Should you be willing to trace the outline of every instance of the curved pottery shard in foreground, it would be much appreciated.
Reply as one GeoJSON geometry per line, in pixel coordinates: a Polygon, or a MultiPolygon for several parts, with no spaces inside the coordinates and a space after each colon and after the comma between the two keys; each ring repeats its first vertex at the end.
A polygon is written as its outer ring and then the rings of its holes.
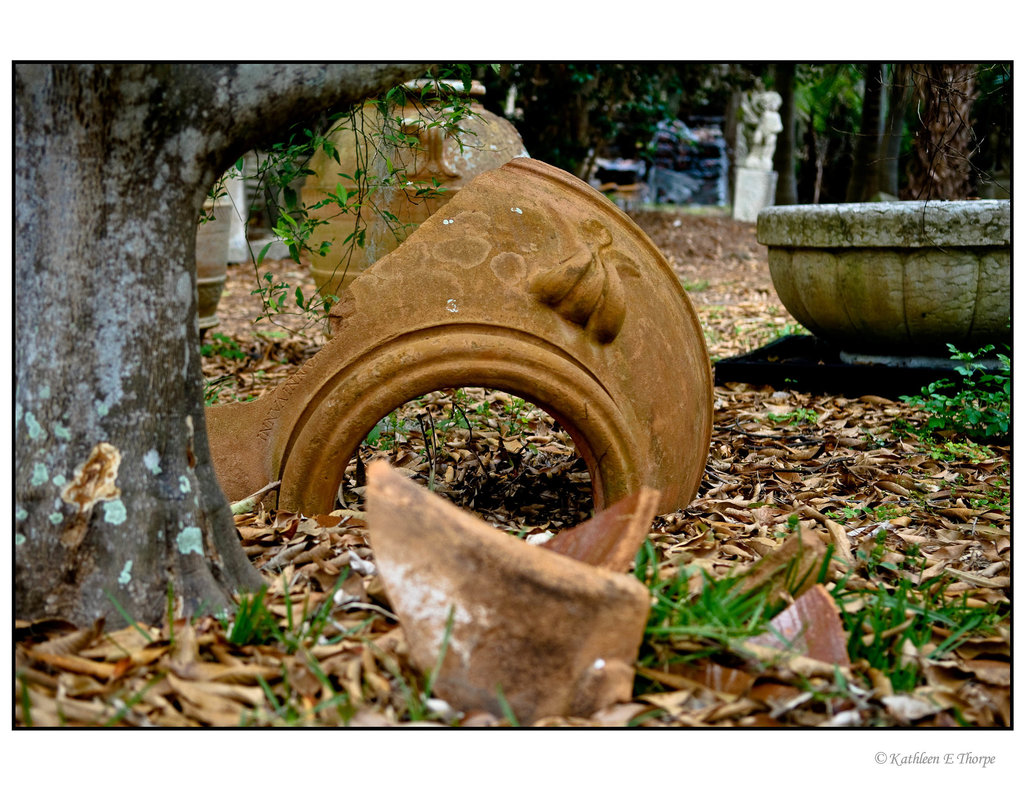
{"type": "Polygon", "coordinates": [[[698,319],[674,272],[644,233],[606,198],[570,174],[533,160],[518,159],[476,178],[399,247],[354,280],[331,314],[333,339],[281,386],[254,402],[210,407],[207,412],[212,451],[221,485],[230,499],[237,500],[280,478],[279,507],[308,514],[330,510],[351,455],[376,422],[410,399],[443,387],[484,386],[516,394],[544,408],[568,430],[590,471],[597,510],[647,486],[661,491],[660,511],[671,511],[691,501],[702,475],[710,440],[712,379],[709,360],[698,319]]]}
{"type": "Polygon", "coordinates": [[[977,201],[919,201],[771,207],[758,215],[757,239],[769,248],[769,262],[775,290],[790,313],[813,333],[848,352],[885,354],[947,354],[946,342],[969,349],[1010,340],[1010,201],[981,200],[977,201]]]}
{"type": "Polygon", "coordinates": [[[658,494],[646,488],[581,525],[561,531],[550,543],[566,537],[558,546],[532,546],[497,529],[410,481],[378,460],[367,468],[367,521],[369,539],[383,584],[409,646],[410,661],[424,674],[434,674],[434,693],[461,711],[480,709],[502,716],[502,697],[524,726],[546,716],[589,715],[594,711],[631,698],[635,664],[652,598],[647,588],[626,571],[648,532],[658,494]]]}

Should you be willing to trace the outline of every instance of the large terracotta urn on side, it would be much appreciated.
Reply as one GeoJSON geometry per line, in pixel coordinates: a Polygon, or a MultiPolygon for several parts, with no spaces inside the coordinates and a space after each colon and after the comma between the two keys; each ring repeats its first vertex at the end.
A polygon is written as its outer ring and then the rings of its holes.
{"type": "MultiPolygon", "coordinates": [[[[515,157],[528,156],[518,133],[510,122],[483,108],[475,99],[471,104],[472,116],[458,123],[463,132],[458,139],[441,125],[444,112],[435,95],[427,93],[423,101],[417,100],[393,109],[399,123],[386,129],[380,113],[370,104],[364,105],[360,135],[345,127],[331,138],[337,150],[338,162],[319,150],[309,164],[314,174],[307,177],[301,196],[306,207],[321,201],[340,184],[351,194],[358,186],[348,177],[361,170],[368,174],[371,185],[388,177],[388,160],[400,172],[405,183],[401,188],[385,187],[362,192],[358,200],[376,207],[364,206],[358,222],[366,230],[363,247],[345,242],[356,229],[356,213],[341,213],[335,204],[311,210],[310,215],[327,221],[314,232],[309,243],[315,251],[326,241],[332,244],[327,256],[313,256],[312,273],[320,295],[338,295],[361,272],[398,246],[410,232],[455,196],[476,175],[497,168],[515,157]],[[414,146],[385,145],[380,133],[393,134],[400,132],[416,140],[414,146]]],[[[485,92],[482,86],[474,81],[470,96],[479,96],[485,92]]],[[[423,82],[409,83],[411,88],[424,89],[423,82]]]]}
{"type": "Polygon", "coordinates": [[[757,240],[768,247],[770,269],[776,291],[789,312],[813,333],[848,353],[889,356],[931,355],[948,356],[947,343],[972,350],[988,343],[1009,343],[1011,301],[1010,202],[1005,200],[969,201],[917,201],[771,207],[760,212],[757,223],[757,240]]]}
{"type": "Polygon", "coordinates": [[[215,200],[209,199],[204,203],[205,220],[198,225],[196,235],[196,258],[199,326],[201,333],[217,325],[219,321],[216,311],[225,283],[231,231],[230,214],[234,210],[230,198],[224,196],[215,200]]]}
{"type": "Polygon", "coordinates": [[[221,487],[233,501],[279,479],[278,508],[312,515],[331,511],[351,456],[375,424],[407,401],[441,388],[473,385],[506,391],[542,407],[567,430],[590,473],[596,510],[608,507],[645,486],[661,493],[658,514],[684,507],[694,497],[704,472],[711,435],[713,376],[699,320],[674,270],[638,226],[602,194],[566,172],[534,160],[518,158],[475,178],[443,210],[427,220],[401,245],[354,280],[331,311],[332,339],[281,385],[254,401],[211,406],[206,413],[212,455],[221,487]]]}

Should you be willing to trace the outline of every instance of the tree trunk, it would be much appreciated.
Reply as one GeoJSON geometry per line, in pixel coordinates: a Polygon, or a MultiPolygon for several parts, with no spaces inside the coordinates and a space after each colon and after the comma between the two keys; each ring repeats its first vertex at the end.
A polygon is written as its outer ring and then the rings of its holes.
{"type": "Polygon", "coordinates": [[[888,111],[883,137],[884,164],[880,172],[879,190],[895,197],[899,193],[899,163],[907,110],[912,92],[912,83],[910,70],[908,64],[893,64],[889,66],[888,111]]]}
{"type": "Polygon", "coordinates": [[[738,120],[744,93],[739,89],[735,89],[730,94],[726,109],[725,118],[723,124],[723,134],[726,142],[729,170],[727,181],[728,193],[728,201],[731,206],[735,201],[735,192],[736,170],[740,165],[737,149],[737,137],[740,133],[738,120]]]}
{"type": "Polygon", "coordinates": [[[847,187],[846,200],[850,202],[862,202],[872,200],[879,190],[880,174],[882,166],[882,141],[884,116],[882,109],[884,85],[884,63],[868,63],[864,69],[864,91],[859,134],[855,142],[851,178],[847,187]]]}
{"type": "Polygon", "coordinates": [[[796,173],[796,110],[794,93],[795,75],[795,63],[789,62],[777,63],[775,69],[776,81],[775,86],[782,99],[781,114],[783,127],[778,137],[773,165],[778,174],[775,201],[776,205],[792,205],[798,203],[796,173]]]}
{"type": "Polygon", "coordinates": [[[970,197],[970,160],[974,140],[970,115],[975,96],[975,66],[971,64],[930,64],[914,64],[912,69],[919,126],[915,133],[914,148],[908,168],[908,184],[905,197],[914,200],[956,200],[970,197]]]}
{"type": "Polygon", "coordinates": [[[170,584],[187,612],[226,608],[233,590],[258,587],[262,580],[242,552],[227,503],[215,480],[206,437],[198,338],[194,242],[198,212],[208,188],[241,153],[285,130],[293,122],[422,74],[423,65],[67,65],[19,64],[14,70],[16,171],[15,613],[25,619],[59,616],[84,624],[102,616],[121,624],[113,599],[133,618],[152,623],[164,615],[170,584]]]}

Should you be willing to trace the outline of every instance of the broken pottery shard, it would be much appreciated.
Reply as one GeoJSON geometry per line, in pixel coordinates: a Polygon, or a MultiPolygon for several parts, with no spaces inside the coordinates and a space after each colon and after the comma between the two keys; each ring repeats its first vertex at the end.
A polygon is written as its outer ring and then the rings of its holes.
{"type": "Polygon", "coordinates": [[[659,496],[658,492],[649,488],[643,488],[638,492],[625,498],[607,510],[599,512],[586,522],[572,528],[563,530],[539,547],[562,554],[591,565],[617,572],[627,572],[637,552],[647,535],[657,507],[659,496]]]}
{"type": "Polygon", "coordinates": [[[815,584],[770,622],[770,631],[752,639],[748,643],[796,653],[825,663],[848,667],[851,662],[846,649],[847,640],[836,604],[822,584],[815,584]]]}
{"type": "Polygon", "coordinates": [[[582,715],[631,698],[635,662],[649,608],[649,592],[638,580],[527,544],[493,527],[401,477],[380,460],[368,467],[367,510],[370,542],[389,600],[401,623],[413,663],[422,673],[432,673],[443,654],[433,693],[461,711],[485,710],[501,717],[503,698],[522,725],[553,715],[582,715]]]}

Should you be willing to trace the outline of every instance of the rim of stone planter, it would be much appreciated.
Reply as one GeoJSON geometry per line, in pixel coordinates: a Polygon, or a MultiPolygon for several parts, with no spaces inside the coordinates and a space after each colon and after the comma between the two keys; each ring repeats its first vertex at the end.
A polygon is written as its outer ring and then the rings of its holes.
{"type": "Polygon", "coordinates": [[[1009,342],[1010,294],[1010,202],[1005,200],[912,201],[769,207],[758,214],[757,239],[768,248],[769,267],[777,294],[792,315],[816,335],[846,352],[890,356],[945,355],[947,342],[976,349],[984,344],[1009,342]]]}
{"type": "Polygon", "coordinates": [[[987,199],[958,201],[903,201],[777,206],[764,208],[757,217],[757,240],[767,246],[821,248],[850,247],[900,247],[911,248],[948,246],[965,247],[1003,246],[1010,244],[1010,200],[987,199]]]}
{"type": "Polygon", "coordinates": [[[443,387],[486,386],[511,392],[544,408],[568,430],[591,473],[595,509],[615,502],[643,485],[662,491],[661,509],[668,512],[689,502],[699,485],[711,436],[712,373],[699,321],[674,272],[643,232],[605,197],[571,175],[534,160],[518,159],[479,176],[395,250],[353,281],[331,313],[335,334],[325,347],[276,390],[253,402],[210,407],[207,412],[211,445],[220,483],[231,500],[243,498],[272,481],[281,479],[280,508],[307,513],[330,511],[351,456],[376,423],[406,401],[443,387]]]}

